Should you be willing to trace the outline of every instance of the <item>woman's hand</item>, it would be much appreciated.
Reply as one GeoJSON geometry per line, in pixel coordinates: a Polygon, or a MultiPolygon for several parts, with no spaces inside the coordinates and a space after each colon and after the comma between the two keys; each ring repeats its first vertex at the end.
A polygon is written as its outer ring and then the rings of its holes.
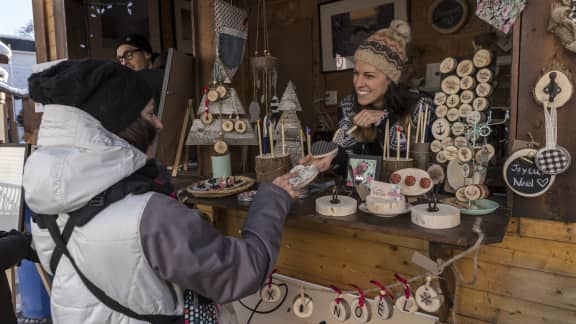
{"type": "Polygon", "coordinates": [[[358,126],[362,128],[368,128],[380,122],[386,115],[386,111],[381,110],[367,109],[363,109],[353,117],[353,123],[358,126]]]}
{"type": "Polygon", "coordinates": [[[295,190],[291,184],[287,181],[291,178],[298,176],[298,174],[296,173],[289,173],[278,177],[274,179],[272,183],[277,186],[285,190],[292,198],[293,199],[297,199],[300,195],[300,190],[295,190]]]}
{"type": "Polygon", "coordinates": [[[318,158],[314,159],[311,155],[308,155],[302,159],[298,160],[298,164],[306,165],[310,164],[313,165],[321,172],[327,171],[330,167],[333,159],[334,159],[337,154],[331,154],[331,155],[320,158],[318,158]]]}

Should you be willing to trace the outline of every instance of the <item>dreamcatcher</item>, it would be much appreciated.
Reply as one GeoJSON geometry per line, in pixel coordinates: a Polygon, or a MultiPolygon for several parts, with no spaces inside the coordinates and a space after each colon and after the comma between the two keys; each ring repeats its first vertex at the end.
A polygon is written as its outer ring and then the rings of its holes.
{"type": "Polygon", "coordinates": [[[269,33],[267,19],[266,0],[258,0],[255,51],[254,55],[250,60],[251,71],[253,83],[253,97],[249,107],[250,119],[252,121],[256,120],[260,117],[261,106],[263,106],[266,113],[266,117],[271,118],[272,113],[279,113],[278,109],[279,105],[279,100],[276,93],[277,83],[277,58],[271,55],[269,39],[269,33]],[[260,24],[262,24],[263,52],[261,57],[259,52],[260,24]]]}

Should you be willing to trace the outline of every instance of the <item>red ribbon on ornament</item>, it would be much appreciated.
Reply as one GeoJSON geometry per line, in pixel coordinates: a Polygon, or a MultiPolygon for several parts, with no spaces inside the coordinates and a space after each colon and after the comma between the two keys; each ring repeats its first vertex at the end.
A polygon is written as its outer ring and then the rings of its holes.
{"type": "Polygon", "coordinates": [[[389,290],[387,290],[385,286],[384,286],[379,282],[375,280],[372,280],[369,282],[375,285],[379,288],[380,288],[380,299],[383,299],[385,295],[386,296],[388,296],[393,302],[394,298],[392,294],[391,294],[389,290]]]}
{"type": "Polygon", "coordinates": [[[359,305],[361,308],[364,307],[365,303],[365,297],[362,289],[357,286],[353,284],[349,284],[353,287],[358,291],[359,295],[359,305]]]}
{"type": "Polygon", "coordinates": [[[409,299],[410,297],[410,287],[408,281],[399,275],[398,274],[394,274],[395,278],[403,284],[403,287],[406,299],[409,299]]]}
{"type": "Polygon", "coordinates": [[[336,304],[339,304],[342,299],[342,291],[337,287],[333,285],[328,286],[335,291],[338,295],[338,297],[336,299],[336,304]]]}
{"type": "Polygon", "coordinates": [[[205,97],[205,107],[206,105],[205,111],[208,112],[208,109],[209,101],[207,96],[208,90],[209,89],[208,86],[204,86],[203,89],[203,90],[205,97]]]}
{"type": "Polygon", "coordinates": [[[270,290],[272,283],[272,277],[275,272],[276,274],[277,269],[272,269],[274,270],[270,273],[269,278],[268,286],[270,290]]]}

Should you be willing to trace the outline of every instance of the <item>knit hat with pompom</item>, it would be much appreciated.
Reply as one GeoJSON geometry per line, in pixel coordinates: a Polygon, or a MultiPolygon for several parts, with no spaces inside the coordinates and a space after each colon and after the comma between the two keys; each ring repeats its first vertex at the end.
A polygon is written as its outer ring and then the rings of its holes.
{"type": "Polygon", "coordinates": [[[361,61],[372,65],[381,71],[397,84],[399,80],[403,69],[407,62],[406,45],[411,39],[411,28],[407,22],[400,20],[394,20],[390,23],[389,28],[382,29],[376,32],[363,41],[354,54],[354,62],[361,61]]]}

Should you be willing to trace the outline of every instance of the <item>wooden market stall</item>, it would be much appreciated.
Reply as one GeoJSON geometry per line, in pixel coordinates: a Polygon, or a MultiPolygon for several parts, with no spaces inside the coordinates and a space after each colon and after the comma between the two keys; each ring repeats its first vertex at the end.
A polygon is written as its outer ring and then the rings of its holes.
{"type": "MultiPolygon", "coordinates": [[[[432,65],[447,57],[472,57],[475,45],[498,52],[500,71],[493,101],[510,113],[509,125],[501,128],[500,161],[493,166],[491,186],[507,193],[507,208],[485,218],[483,225],[487,238],[479,254],[477,281],[471,284],[456,280],[453,273],[447,273],[448,307],[453,300],[459,323],[576,323],[576,235],[576,215],[572,201],[576,196],[572,185],[576,180],[576,172],[573,167],[557,178],[547,193],[533,198],[522,197],[505,188],[500,175],[503,162],[518,144],[517,140],[545,143],[544,113],[532,95],[534,85],[545,67],[557,63],[574,72],[576,66],[575,53],[568,51],[554,34],[547,31],[550,8],[554,0],[529,1],[508,38],[497,35],[489,25],[474,15],[477,1],[465,0],[468,11],[461,23],[445,34],[432,27],[431,10],[438,0],[409,1],[407,16],[413,30],[410,73],[416,80],[434,72],[432,65]]],[[[279,273],[320,284],[355,284],[366,287],[368,280],[378,278],[392,283],[395,272],[410,277],[418,274],[423,270],[410,262],[412,254],[417,251],[429,256],[446,258],[472,245],[476,237],[472,230],[473,217],[464,218],[463,225],[455,230],[437,232],[419,229],[406,220],[377,220],[360,216],[338,221],[316,216],[309,202],[300,202],[289,216],[277,265],[279,273]]],[[[90,4],[102,4],[106,1],[33,0],[38,58],[40,62],[61,58],[114,57],[112,40],[129,31],[136,31],[148,35],[155,50],[175,49],[195,56],[196,66],[191,71],[197,81],[194,88],[198,97],[211,78],[215,47],[214,35],[213,0],[185,1],[134,0],[134,8],[146,8],[133,16],[130,25],[119,22],[127,15],[91,17],[90,4]]],[[[269,29],[272,53],[279,59],[278,82],[285,85],[291,79],[297,87],[299,100],[304,108],[300,116],[303,124],[312,126],[319,136],[334,126],[336,106],[323,104],[325,90],[336,90],[339,99],[352,91],[350,70],[323,72],[321,37],[319,11],[320,5],[329,1],[288,0],[268,0],[269,29]]],[[[234,205],[235,200],[204,200],[196,201],[199,208],[209,215],[219,229],[230,235],[238,235],[246,213],[245,207],[234,205]]],[[[576,151],[576,129],[571,124],[575,118],[573,97],[559,113],[558,140],[570,153],[576,151]]],[[[244,103],[251,101],[249,57],[255,48],[254,37],[249,36],[245,59],[232,83],[244,103]]],[[[234,3],[249,11],[249,34],[255,35],[258,0],[241,0],[234,3]]],[[[473,258],[467,257],[456,263],[465,279],[473,275],[473,258]]],[[[177,177],[176,182],[189,185],[191,177],[177,177]]],[[[439,313],[442,320],[449,320],[448,308],[439,313]]],[[[209,165],[204,164],[203,176],[210,174],[209,165]]],[[[239,172],[241,166],[233,165],[234,172],[239,172]]]]}

